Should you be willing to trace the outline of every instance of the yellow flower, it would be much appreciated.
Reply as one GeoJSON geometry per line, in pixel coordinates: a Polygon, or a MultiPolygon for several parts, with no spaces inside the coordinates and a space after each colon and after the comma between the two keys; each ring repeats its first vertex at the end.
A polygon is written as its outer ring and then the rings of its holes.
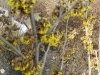
{"type": "Polygon", "coordinates": [[[96,0],[90,0],[91,4],[92,3],[96,0]]]}
{"type": "Polygon", "coordinates": [[[41,36],[40,40],[44,42],[45,42],[49,41],[47,40],[47,36],[45,35],[44,35],[42,36],[41,36]]]}
{"type": "Polygon", "coordinates": [[[59,42],[59,36],[58,39],[55,37],[53,33],[49,36],[48,43],[50,43],[51,46],[57,46],[59,42]]]}
{"type": "Polygon", "coordinates": [[[30,45],[30,39],[26,40],[25,40],[23,36],[20,38],[20,41],[28,45],[29,43],[30,45]]]}
{"type": "Polygon", "coordinates": [[[87,47],[85,43],[84,45],[84,49],[87,49],[87,47]]]}
{"type": "Polygon", "coordinates": [[[50,22],[44,22],[43,24],[43,28],[42,28],[37,32],[40,34],[46,34],[49,28],[50,26],[51,28],[51,26],[50,22]]]}
{"type": "Polygon", "coordinates": [[[27,14],[29,13],[28,9],[24,9],[23,11],[27,14]]]}
{"type": "Polygon", "coordinates": [[[77,16],[84,17],[83,13],[78,13],[77,16]]]}
{"type": "Polygon", "coordinates": [[[93,45],[91,43],[88,47],[87,45],[87,49],[90,51],[94,50],[93,49],[93,45]]]}
{"type": "Polygon", "coordinates": [[[30,70],[30,73],[33,74],[34,74],[34,70],[30,70]]]}
{"type": "Polygon", "coordinates": [[[43,25],[45,27],[51,27],[51,26],[50,22],[44,22],[43,25]]]}
{"type": "Polygon", "coordinates": [[[70,56],[68,53],[64,53],[64,55],[62,57],[63,60],[67,60],[71,57],[70,56]]]}
{"type": "Polygon", "coordinates": [[[12,60],[11,65],[14,66],[14,60],[12,60]]]}
{"type": "Polygon", "coordinates": [[[97,18],[92,14],[90,14],[88,18],[88,20],[91,20],[97,18]]]}
{"type": "Polygon", "coordinates": [[[14,7],[15,2],[12,1],[14,0],[8,0],[8,5],[12,7],[14,7]]]}
{"type": "Polygon", "coordinates": [[[26,0],[20,0],[22,4],[24,4],[26,0]]]}
{"type": "Polygon", "coordinates": [[[45,16],[44,14],[44,18],[50,18],[50,15],[46,14],[45,16]]]}
{"type": "Polygon", "coordinates": [[[87,9],[88,8],[84,7],[81,9],[81,12],[85,12],[87,9]]]}
{"type": "Polygon", "coordinates": [[[46,34],[46,33],[48,30],[48,28],[46,27],[44,28],[39,30],[38,33],[41,34],[46,34]]]}
{"type": "Polygon", "coordinates": [[[70,50],[71,54],[75,53],[75,51],[76,50],[72,49],[70,50]]]}
{"type": "Polygon", "coordinates": [[[35,1],[36,0],[31,0],[34,5],[35,1]]]}
{"type": "Polygon", "coordinates": [[[58,75],[62,75],[62,72],[60,71],[59,70],[58,75]]]}
{"type": "Polygon", "coordinates": [[[31,8],[33,8],[33,5],[28,6],[31,8]]]}
{"type": "Polygon", "coordinates": [[[29,66],[28,62],[25,66],[25,68],[28,68],[29,66]]]}
{"type": "Polygon", "coordinates": [[[56,34],[52,33],[49,35],[42,35],[40,38],[40,40],[44,42],[45,43],[50,43],[51,46],[56,46],[54,47],[58,46],[59,43],[60,45],[60,40],[65,33],[66,32],[62,31],[61,34],[56,34]]]}
{"type": "Polygon", "coordinates": [[[26,55],[27,60],[29,57],[29,55],[26,55]]]}
{"type": "Polygon", "coordinates": [[[26,75],[30,75],[32,74],[28,71],[28,72],[24,74],[26,75]]]}
{"type": "Polygon", "coordinates": [[[20,40],[22,42],[24,42],[24,37],[21,37],[20,40]]]}
{"type": "Polygon", "coordinates": [[[69,34],[68,37],[68,39],[74,39],[75,35],[69,34]]]}
{"type": "Polygon", "coordinates": [[[13,45],[16,46],[17,46],[17,44],[14,40],[13,45]]]}
{"type": "Polygon", "coordinates": [[[24,71],[25,71],[25,69],[27,68],[23,67],[19,70],[24,71]]]}
{"type": "Polygon", "coordinates": [[[4,42],[0,40],[0,45],[4,45],[4,42]]]}
{"type": "Polygon", "coordinates": [[[14,5],[16,8],[17,9],[18,9],[20,5],[17,1],[14,5]]]}
{"type": "Polygon", "coordinates": [[[24,43],[28,45],[29,43],[30,45],[30,40],[24,40],[24,43]]]}
{"type": "Polygon", "coordinates": [[[63,19],[67,19],[69,16],[69,15],[67,15],[63,17],[65,18],[63,19]]]}
{"type": "Polygon", "coordinates": [[[78,73],[74,71],[69,75],[76,75],[78,73]]]}
{"type": "Polygon", "coordinates": [[[82,24],[86,26],[87,25],[89,24],[87,20],[84,20],[83,19],[82,24]]]}
{"type": "Polygon", "coordinates": [[[15,71],[20,70],[20,67],[18,66],[13,69],[17,70],[15,71]]]}
{"type": "Polygon", "coordinates": [[[21,6],[25,11],[27,7],[27,4],[21,4],[21,6]]]}

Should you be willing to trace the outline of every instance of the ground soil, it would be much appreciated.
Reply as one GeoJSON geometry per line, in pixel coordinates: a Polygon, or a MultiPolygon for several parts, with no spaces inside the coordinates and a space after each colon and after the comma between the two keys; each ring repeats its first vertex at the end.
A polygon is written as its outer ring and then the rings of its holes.
{"type": "MultiPolygon", "coordinates": [[[[64,66],[65,70],[64,68],[65,75],[74,75],[71,73],[75,72],[78,74],[76,75],[81,75],[84,71],[87,75],[88,69],[87,55],[87,51],[85,50],[84,50],[82,42],[80,39],[82,33],[81,32],[80,36],[76,36],[74,40],[70,41],[67,45],[65,49],[68,50],[70,48],[74,48],[75,50],[75,52],[72,56],[71,54],[70,60],[69,60],[65,62],[64,61],[64,66]]],[[[4,50],[6,51],[0,52],[0,75],[22,75],[20,71],[16,71],[11,67],[10,62],[13,58],[14,57],[11,52],[4,50]],[[2,71],[4,68],[5,72],[3,74],[2,71]]],[[[57,67],[61,66],[58,64],[62,63],[59,61],[62,60],[58,57],[60,57],[60,53],[62,50],[62,46],[64,45],[58,45],[60,46],[56,48],[52,47],[50,49],[48,53],[48,55],[45,66],[43,73],[43,75],[51,75],[51,71],[52,65],[59,66],[57,67]]],[[[96,0],[94,4],[91,4],[92,9],[89,11],[97,16],[97,21],[94,27],[93,36],[92,35],[94,47],[95,50],[98,50],[98,27],[100,23],[99,24],[100,16],[99,18],[100,14],[100,10],[99,5],[100,7],[100,1],[98,0],[96,0]]],[[[71,18],[69,22],[69,27],[80,28],[80,19],[78,18],[71,18]]],[[[96,75],[97,71],[93,70],[92,71],[92,75],[96,75]]],[[[60,28],[59,26],[60,29],[64,29],[65,27],[63,24],[60,28]]],[[[1,2],[3,3],[5,1],[1,0],[0,1],[1,2]]],[[[6,8],[8,7],[3,6],[6,8]]]]}

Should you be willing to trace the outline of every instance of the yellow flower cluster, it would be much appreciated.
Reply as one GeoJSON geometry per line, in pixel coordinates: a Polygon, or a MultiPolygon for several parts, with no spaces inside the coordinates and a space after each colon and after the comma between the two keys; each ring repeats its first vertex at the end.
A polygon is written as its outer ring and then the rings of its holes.
{"type": "Polygon", "coordinates": [[[83,40],[84,48],[90,51],[91,53],[93,50],[93,45],[91,35],[92,37],[93,29],[93,24],[95,21],[95,16],[94,16],[91,14],[90,14],[87,19],[83,19],[82,21],[83,29],[82,27],[83,31],[87,32],[86,33],[86,36],[81,37],[82,42],[83,40]],[[87,27],[87,31],[86,29],[87,27]]]}
{"type": "Polygon", "coordinates": [[[35,2],[35,0],[27,0],[29,1],[25,0],[8,0],[8,5],[12,7],[13,8],[13,12],[17,12],[15,11],[19,10],[24,13],[27,14],[31,12],[31,8],[32,9],[35,2]]]}
{"type": "MultiPolygon", "coordinates": [[[[69,74],[71,75],[76,75],[77,73],[78,72],[74,71],[69,74]]],[[[84,75],[83,73],[82,75],[84,75]]]]}
{"type": "Polygon", "coordinates": [[[52,13],[52,17],[51,15],[52,18],[51,19],[53,23],[55,22],[59,15],[59,11],[60,7],[58,4],[52,13]]]}
{"type": "Polygon", "coordinates": [[[76,2],[76,0],[70,0],[71,4],[72,3],[76,2]]]}
{"type": "Polygon", "coordinates": [[[22,36],[18,39],[16,39],[13,41],[13,45],[16,46],[17,46],[17,44],[23,43],[27,45],[30,45],[34,43],[34,37],[32,35],[31,37],[26,39],[25,36],[22,36]]]}
{"type": "Polygon", "coordinates": [[[90,14],[87,19],[82,19],[82,24],[83,26],[87,26],[91,28],[88,29],[92,30],[93,28],[93,25],[90,23],[94,23],[96,20],[94,15],[92,14],[90,14]],[[92,27],[90,27],[91,25],[92,27]]]}
{"type": "Polygon", "coordinates": [[[15,70],[19,70],[20,71],[25,75],[38,75],[39,71],[40,73],[41,68],[41,64],[40,63],[36,64],[34,64],[33,59],[35,55],[35,54],[34,50],[30,50],[28,51],[22,50],[22,53],[25,55],[26,59],[24,59],[21,57],[16,57],[13,61],[12,59],[12,63],[11,61],[13,67],[14,67],[15,70]]]}
{"type": "Polygon", "coordinates": [[[54,23],[57,18],[57,15],[53,14],[52,17],[52,22],[54,23]]]}
{"type": "Polygon", "coordinates": [[[99,63],[100,61],[98,60],[100,59],[92,58],[90,62],[92,70],[93,69],[98,70],[98,65],[97,64],[100,64],[100,63],[99,63]],[[97,61],[98,61],[99,61],[98,63],[97,61]]]}
{"type": "Polygon", "coordinates": [[[19,62],[17,57],[15,61],[15,59],[13,60],[12,61],[12,65],[16,71],[17,70],[24,71],[25,70],[29,67],[32,62],[32,58],[31,60],[29,59],[25,59],[24,62],[19,58],[20,59],[19,62]],[[27,62],[28,62],[28,63],[27,64],[27,62]]]}
{"type": "MultiPolygon", "coordinates": [[[[4,45],[4,42],[0,40],[0,45],[4,45]]],[[[2,47],[0,47],[0,53],[2,51],[2,47]]]]}
{"type": "Polygon", "coordinates": [[[93,50],[93,52],[91,54],[92,59],[90,61],[91,68],[95,70],[98,70],[100,63],[100,58],[98,58],[98,51],[97,50],[93,50]]]}
{"type": "Polygon", "coordinates": [[[25,37],[21,37],[20,40],[22,42],[25,44],[30,44],[30,40],[28,39],[23,38],[25,37]]]}
{"type": "MultiPolygon", "coordinates": [[[[93,31],[91,30],[93,30],[93,26],[95,25],[92,24],[88,24],[87,29],[88,27],[88,32],[89,34],[87,35],[92,36],[93,31]]],[[[82,30],[85,31],[85,26],[84,27],[83,25],[82,30]]]]}
{"type": "Polygon", "coordinates": [[[4,42],[0,40],[0,45],[4,45],[4,42]]]}
{"type": "Polygon", "coordinates": [[[68,19],[69,16],[70,18],[70,14],[66,14],[68,15],[64,16],[64,19],[68,19]]]}
{"type": "Polygon", "coordinates": [[[69,39],[74,39],[77,34],[79,34],[76,29],[75,27],[72,31],[71,30],[67,37],[69,39]]]}
{"type": "Polygon", "coordinates": [[[90,0],[91,3],[94,3],[95,0],[90,0]]]}
{"type": "Polygon", "coordinates": [[[58,67],[52,66],[52,75],[63,75],[62,71],[60,71],[58,67]]]}
{"type": "Polygon", "coordinates": [[[41,68],[42,68],[40,64],[35,64],[37,65],[33,65],[32,69],[29,69],[23,72],[21,72],[25,75],[38,75],[40,72],[41,68]]]}
{"type": "Polygon", "coordinates": [[[74,54],[75,52],[75,50],[73,49],[68,50],[67,53],[66,51],[62,57],[63,60],[67,60],[70,59],[70,55],[74,54]]]}
{"type": "Polygon", "coordinates": [[[55,74],[53,71],[52,75],[62,75],[62,72],[59,72],[55,74]]]}
{"type": "Polygon", "coordinates": [[[38,33],[41,34],[46,34],[48,30],[51,26],[50,22],[48,20],[47,22],[43,22],[42,24],[42,28],[38,30],[38,33]]]}
{"type": "Polygon", "coordinates": [[[83,17],[84,16],[84,12],[90,8],[88,7],[79,7],[76,9],[71,10],[70,14],[72,15],[70,16],[74,16],[83,17]]]}
{"type": "Polygon", "coordinates": [[[69,55],[66,51],[66,54],[65,52],[62,58],[63,60],[67,60],[70,59],[70,53],[69,55]]]}
{"type": "Polygon", "coordinates": [[[50,15],[49,14],[45,14],[43,18],[43,19],[48,20],[46,19],[50,19],[50,15]]]}
{"type": "Polygon", "coordinates": [[[80,38],[82,39],[80,40],[82,40],[84,45],[84,49],[86,49],[90,51],[91,53],[93,50],[93,48],[92,39],[85,36],[84,36],[80,38]]]}
{"type": "Polygon", "coordinates": [[[90,8],[91,7],[79,7],[76,9],[72,9],[70,13],[65,16],[64,15],[64,19],[67,19],[69,17],[84,17],[84,12],[90,8]]]}
{"type": "Polygon", "coordinates": [[[50,43],[51,46],[53,46],[57,47],[58,45],[59,43],[60,45],[60,40],[63,36],[65,32],[66,31],[63,31],[59,34],[52,33],[49,35],[44,35],[40,37],[40,40],[45,43],[50,43]]]}
{"type": "MultiPolygon", "coordinates": [[[[53,32],[47,35],[48,34],[46,34],[50,27],[51,27],[51,23],[50,22],[45,20],[46,21],[41,22],[41,27],[38,31],[38,33],[40,36],[40,41],[44,42],[45,43],[50,43],[51,46],[59,46],[57,45],[61,42],[59,42],[63,35],[64,35],[65,31],[63,31],[60,33],[53,33],[53,32]]],[[[47,16],[47,15],[46,14],[46,16],[47,16]]]]}

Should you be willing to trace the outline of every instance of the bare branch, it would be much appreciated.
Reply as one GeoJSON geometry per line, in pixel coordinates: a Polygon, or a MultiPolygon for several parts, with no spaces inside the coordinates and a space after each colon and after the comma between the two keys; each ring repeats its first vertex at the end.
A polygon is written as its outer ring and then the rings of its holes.
{"type": "MultiPolygon", "coordinates": [[[[99,40],[98,38],[99,42],[99,60],[100,58],[100,25],[99,28],[99,40]]],[[[98,72],[99,70],[98,75],[100,75],[100,64],[98,64],[98,72]]]]}
{"type": "MultiPolygon", "coordinates": [[[[62,48],[62,57],[65,51],[65,47],[67,42],[67,37],[66,39],[68,30],[68,24],[69,18],[67,19],[66,28],[65,39],[64,44],[62,48]]],[[[60,71],[61,70],[63,69],[64,60],[62,60],[61,63],[60,71]]],[[[69,0],[67,4],[68,5],[68,9],[69,11],[70,2],[69,0]]]]}
{"type": "Polygon", "coordinates": [[[30,15],[31,24],[32,28],[33,34],[35,37],[35,48],[36,52],[35,61],[37,64],[39,60],[39,49],[37,48],[38,44],[38,40],[37,37],[38,39],[37,34],[37,30],[34,18],[34,11],[33,9],[30,15]]]}
{"type": "Polygon", "coordinates": [[[42,74],[45,64],[48,52],[50,49],[50,44],[49,44],[45,53],[43,63],[42,65],[43,67],[40,73],[40,75],[42,75],[42,74]]]}
{"type": "MultiPolygon", "coordinates": [[[[88,67],[89,73],[87,74],[91,75],[91,70],[90,57],[90,53],[89,49],[87,53],[88,57],[88,67]]],[[[87,39],[89,37],[88,34],[88,28],[89,27],[85,26],[86,35],[87,39]]],[[[88,17],[88,11],[87,9],[85,16],[86,20],[88,17]]],[[[86,1],[86,5],[88,8],[89,4],[89,0],[86,1]]]]}
{"type": "Polygon", "coordinates": [[[100,57],[100,25],[99,27],[99,59],[100,57]]]}
{"type": "Polygon", "coordinates": [[[79,0],[77,0],[71,8],[69,8],[69,10],[62,15],[61,18],[62,18],[68,14],[71,10],[78,6],[79,2],[79,0]]]}
{"type": "Polygon", "coordinates": [[[0,40],[1,40],[10,47],[19,55],[21,55],[25,60],[26,57],[16,48],[10,43],[7,41],[1,36],[0,35],[0,40]]]}
{"type": "MultiPolygon", "coordinates": [[[[62,18],[68,14],[71,10],[77,6],[79,1],[77,0],[73,6],[66,12],[65,12],[62,16],[60,12],[60,16],[57,18],[55,22],[52,26],[48,31],[47,34],[51,32],[59,23],[61,19],[62,18]]],[[[61,9],[60,8],[60,10],[61,10],[61,9]]]]}
{"type": "MultiPolygon", "coordinates": [[[[65,37],[64,44],[62,48],[62,55],[63,55],[65,51],[65,47],[67,42],[67,37],[66,39],[67,35],[68,25],[69,18],[67,19],[66,30],[65,37]]],[[[64,59],[63,61],[62,59],[60,70],[64,69],[63,68],[64,59]]]]}

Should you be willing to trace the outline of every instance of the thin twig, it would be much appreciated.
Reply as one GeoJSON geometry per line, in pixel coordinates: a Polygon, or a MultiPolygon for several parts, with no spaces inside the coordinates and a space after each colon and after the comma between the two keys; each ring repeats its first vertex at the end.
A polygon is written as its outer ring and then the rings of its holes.
{"type": "MultiPolygon", "coordinates": [[[[5,49],[3,50],[8,50],[9,52],[9,49],[7,47],[3,46],[0,46],[5,49]]],[[[14,50],[13,53],[16,53],[14,54],[18,55],[14,50]]]]}
{"type": "MultiPolygon", "coordinates": [[[[100,58],[100,25],[99,28],[99,40],[98,38],[99,42],[99,60],[100,58]]],[[[98,75],[100,75],[100,64],[98,64],[98,71],[99,69],[98,75]]]]}
{"type": "Polygon", "coordinates": [[[1,40],[10,47],[19,55],[21,55],[25,60],[26,57],[16,48],[10,43],[7,41],[1,36],[0,35],[0,40],[1,40]]]}
{"type": "Polygon", "coordinates": [[[88,51],[88,63],[89,75],[91,75],[91,69],[90,58],[90,51],[88,51]]]}
{"type": "MultiPolygon", "coordinates": [[[[88,63],[89,75],[91,75],[91,70],[90,57],[90,52],[89,49],[87,53],[88,57],[88,63]]],[[[88,34],[88,28],[89,27],[85,26],[86,34],[87,39],[89,37],[88,34]]],[[[88,17],[88,11],[87,9],[85,16],[86,20],[88,17]]],[[[90,6],[89,5],[89,0],[87,0],[86,3],[86,7],[90,6]]]]}
{"type": "MultiPolygon", "coordinates": [[[[61,4],[62,6],[61,0],[59,0],[60,6],[59,13],[59,17],[57,18],[59,18],[58,22],[60,22],[60,18],[62,15],[63,10],[61,4]]],[[[53,28],[53,31],[55,31],[58,24],[53,28]]]]}
{"type": "Polygon", "coordinates": [[[62,18],[67,15],[70,11],[76,7],[78,7],[79,3],[79,0],[77,0],[71,8],[69,8],[69,10],[62,15],[61,18],[62,18]]]}
{"type": "Polygon", "coordinates": [[[96,60],[98,71],[99,74],[99,66],[98,62],[99,64],[97,53],[97,51],[95,51],[96,56],[96,60]]]}
{"type": "Polygon", "coordinates": [[[62,6],[61,0],[59,0],[60,4],[60,11],[59,9],[60,13],[59,11],[59,16],[62,16],[62,12],[63,12],[62,8],[61,4],[62,6]]]}
{"type": "Polygon", "coordinates": [[[100,57],[100,25],[99,27],[99,59],[100,57]]]}
{"type": "MultiPolygon", "coordinates": [[[[66,39],[68,30],[68,25],[69,17],[68,17],[66,25],[66,29],[65,38],[64,44],[62,48],[62,55],[61,55],[62,57],[65,52],[65,48],[67,41],[67,37],[66,39]]],[[[63,70],[64,59],[63,61],[62,59],[60,70],[63,70]]],[[[67,4],[68,5],[68,9],[69,11],[70,2],[69,0],[67,4]]]]}
{"type": "Polygon", "coordinates": [[[12,24],[12,15],[10,14],[11,8],[9,5],[8,8],[9,19],[11,22],[11,26],[12,24]]]}
{"type": "Polygon", "coordinates": [[[43,44],[43,42],[39,42],[37,48],[39,50],[41,44],[43,44]]]}
{"type": "Polygon", "coordinates": [[[47,34],[51,32],[59,23],[61,19],[62,18],[68,14],[71,10],[77,6],[79,1],[77,0],[73,6],[66,12],[62,15],[61,15],[57,18],[55,22],[52,26],[48,31],[47,34]]]}
{"type": "Polygon", "coordinates": [[[59,17],[58,17],[55,22],[52,26],[48,31],[47,34],[51,32],[59,23],[61,18],[59,17]]]}
{"type": "MultiPolygon", "coordinates": [[[[69,17],[67,20],[66,29],[65,38],[63,47],[62,48],[62,57],[65,51],[65,47],[67,42],[67,38],[66,37],[67,37],[68,25],[69,17]]],[[[63,68],[64,60],[62,60],[60,70],[64,69],[63,68]]]]}
{"type": "Polygon", "coordinates": [[[48,52],[50,49],[50,44],[49,44],[45,53],[43,62],[42,67],[42,71],[41,69],[40,75],[42,75],[42,74],[45,64],[48,52]]]}
{"type": "MultiPolygon", "coordinates": [[[[8,5],[8,12],[10,24],[9,26],[10,28],[13,23],[13,18],[11,13],[10,15],[11,9],[10,5],[9,7],[8,5]]],[[[13,34],[11,30],[8,30],[8,36],[9,38],[13,38],[13,34]]]]}
{"type": "Polygon", "coordinates": [[[38,40],[37,37],[38,39],[37,34],[37,30],[34,18],[34,10],[32,10],[30,16],[31,23],[33,35],[35,36],[35,46],[36,54],[35,59],[35,63],[38,63],[39,59],[39,49],[37,48],[38,44],[38,40]]]}

